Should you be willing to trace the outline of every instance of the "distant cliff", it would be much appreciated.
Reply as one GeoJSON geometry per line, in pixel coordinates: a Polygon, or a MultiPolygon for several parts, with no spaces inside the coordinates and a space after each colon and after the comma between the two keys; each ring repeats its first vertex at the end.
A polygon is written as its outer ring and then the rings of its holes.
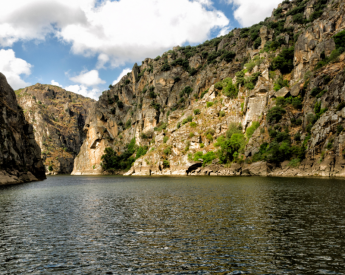
{"type": "Polygon", "coordinates": [[[177,47],[154,59],[145,59],[139,67],[136,63],[131,73],[123,77],[121,81],[102,95],[91,111],[85,125],[87,137],[75,162],[73,174],[100,174],[127,167],[134,161],[128,175],[242,175],[285,176],[345,176],[345,84],[345,53],[345,3],[341,0],[297,0],[291,1],[285,0],[266,20],[249,28],[235,29],[228,34],[196,46],[177,47]]]}
{"type": "Polygon", "coordinates": [[[0,109],[1,113],[0,118],[0,185],[9,184],[14,184],[45,179],[45,170],[41,158],[41,151],[34,138],[33,127],[27,123],[24,116],[23,109],[19,106],[14,92],[7,82],[6,77],[0,72],[0,109]]]}
{"type": "Polygon", "coordinates": [[[73,169],[74,158],[79,152],[81,146],[87,134],[83,130],[88,112],[95,100],[67,91],[57,86],[37,84],[26,88],[15,91],[19,105],[22,107],[26,120],[33,125],[34,136],[42,151],[42,157],[46,170],[46,174],[70,174],[73,169]]]}

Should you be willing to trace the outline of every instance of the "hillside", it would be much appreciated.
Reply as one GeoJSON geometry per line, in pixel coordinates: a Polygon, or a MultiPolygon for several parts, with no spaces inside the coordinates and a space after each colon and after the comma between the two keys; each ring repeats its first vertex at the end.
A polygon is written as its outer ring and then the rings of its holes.
{"type": "Polygon", "coordinates": [[[6,77],[0,72],[0,109],[1,113],[0,120],[0,185],[9,184],[16,184],[26,182],[41,180],[45,179],[44,167],[41,158],[40,149],[34,138],[32,125],[27,123],[24,116],[23,111],[17,102],[15,94],[13,90],[7,82],[6,77]]]}
{"type": "Polygon", "coordinates": [[[74,158],[79,152],[81,146],[87,134],[83,130],[88,111],[95,101],[77,94],[65,90],[57,86],[37,84],[26,88],[15,91],[19,105],[23,108],[26,120],[33,125],[34,136],[42,151],[42,157],[46,170],[46,174],[70,174],[73,169],[74,158]]]}
{"type": "Polygon", "coordinates": [[[73,174],[101,174],[130,169],[126,175],[241,175],[286,176],[345,176],[344,144],[345,94],[344,54],[345,40],[345,3],[340,0],[286,1],[274,10],[271,17],[249,28],[235,29],[228,34],[194,47],[177,47],[154,59],[145,59],[139,67],[136,63],[132,71],[110,90],[104,92],[92,109],[86,123],[87,137],[75,161],[73,174]]]}

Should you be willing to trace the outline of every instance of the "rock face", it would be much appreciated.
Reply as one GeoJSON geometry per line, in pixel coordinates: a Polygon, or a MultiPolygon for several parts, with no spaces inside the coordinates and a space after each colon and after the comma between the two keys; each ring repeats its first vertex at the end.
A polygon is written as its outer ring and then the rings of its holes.
{"type": "Polygon", "coordinates": [[[237,29],[224,36],[195,47],[177,47],[154,59],[145,59],[139,67],[136,63],[131,73],[123,77],[121,81],[109,90],[104,92],[91,111],[85,125],[87,137],[75,161],[73,174],[103,174],[102,159],[105,148],[111,147],[120,155],[124,153],[126,145],[134,138],[137,145],[149,148],[145,155],[138,157],[126,175],[215,175],[304,176],[345,176],[345,135],[343,131],[345,127],[345,97],[344,50],[337,46],[333,37],[345,29],[345,2],[340,0],[329,1],[311,0],[285,2],[264,22],[247,29],[237,29]],[[245,147],[233,163],[224,165],[215,159],[206,166],[204,159],[194,159],[196,153],[216,153],[219,148],[215,142],[221,136],[225,137],[231,125],[240,125],[246,138],[245,147]],[[289,160],[271,162],[271,156],[257,157],[260,152],[274,142],[281,144],[282,140],[274,136],[284,132],[290,146],[304,149],[298,158],[291,156],[289,160]],[[277,105],[285,110],[282,116],[274,122],[266,115],[277,105]],[[225,88],[230,80],[238,85],[238,93],[233,97],[225,88]],[[253,133],[247,134],[251,125],[257,125],[253,133]],[[305,23],[310,18],[311,22],[305,23]]]}
{"type": "Polygon", "coordinates": [[[1,109],[0,121],[0,185],[9,184],[14,184],[46,179],[44,166],[42,162],[40,149],[35,140],[32,125],[28,124],[25,119],[22,108],[18,105],[14,91],[8,84],[5,76],[0,72],[0,111],[1,109]]]}
{"type": "Polygon", "coordinates": [[[41,149],[42,153],[42,158],[45,166],[46,174],[70,174],[73,169],[74,159],[79,152],[82,144],[86,137],[86,133],[83,130],[88,112],[94,103],[94,100],[65,90],[57,86],[37,84],[26,88],[15,91],[19,105],[23,108],[26,120],[33,125],[33,131],[35,138],[41,149]]]}

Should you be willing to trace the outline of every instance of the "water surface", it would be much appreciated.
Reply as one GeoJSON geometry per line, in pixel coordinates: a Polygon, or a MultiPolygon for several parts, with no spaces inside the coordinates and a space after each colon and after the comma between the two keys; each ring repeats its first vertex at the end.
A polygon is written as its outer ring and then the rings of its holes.
{"type": "Polygon", "coordinates": [[[192,177],[161,178],[85,177],[58,176],[50,177],[45,181],[0,188],[0,274],[212,274],[345,274],[345,247],[344,243],[345,215],[345,181],[328,179],[192,177]]]}

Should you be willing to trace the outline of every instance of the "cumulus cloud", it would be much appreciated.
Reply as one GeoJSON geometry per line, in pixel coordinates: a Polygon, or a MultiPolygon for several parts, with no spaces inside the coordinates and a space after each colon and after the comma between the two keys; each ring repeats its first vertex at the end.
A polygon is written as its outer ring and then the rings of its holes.
{"type": "Polygon", "coordinates": [[[81,84],[85,86],[95,86],[101,84],[105,84],[106,82],[99,77],[99,72],[96,70],[93,70],[89,71],[85,71],[81,72],[78,76],[72,77],[69,79],[74,82],[81,84]]]}
{"type": "Polygon", "coordinates": [[[98,88],[94,88],[90,90],[85,86],[83,85],[72,85],[65,87],[64,87],[54,80],[51,81],[51,85],[53,85],[58,86],[68,91],[76,93],[86,97],[93,98],[93,99],[98,100],[99,94],[100,94],[100,90],[98,88]]]}
{"type": "Polygon", "coordinates": [[[123,76],[128,75],[126,74],[132,71],[132,70],[128,68],[127,68],[122,71],[117,79],[113,81],[112,85],[114,85],[118,83],[121,79],[123,76]]]}
{"type": "Polygon", "coordinates": [[[100,94],[100,90],[98,88],[94,88],[90,90],[85,86],[83,85],[71,85],[63,88],[65,89],[65,90],[73,92],[81,95],[87,97],[92,98],[96,100],[98,100],[100,94]]]}
{"type": "Polygon", "coordinates": [[[250,26],[264,20],[265,18],[270,16],[274,8],[277,8],[278,4],[282,2],[281,0],[267,0],[263,1],[253,0],[224,0],[229,4],[233,4],[235,9],[234,14],[235,19],[244,27],[250,26]]]}
{"type": "Polygon", "coordinates": [[[106,0],[95,6],[96,0],[10,0],[0,10],[0,46],[10,46],[15,42],[21,40],[43,40],[48,34],[52,34],[65,42],[71,43],[73,53],[88,56],[98,55],[98,61],[97,68],[103,68],[106,63],[114,67],[122,65],[128,62],[139,61],[147,57],[155,57],[163,51],[186,42],[191,43],[198,43],[208,39],[211,31],[215,28],[223,28],[229,24],[227,17],[220,11],[213,8],[211,0],[128,0],[120,0],[116,1],[106,0]]]}
{"type": "Polygon", "coordinates": [[[8,83],[13,87],[11,88],[16,89],[23,88],[31,84],[26,82],[22,79],[22,75],[30,75],[31,71],[32,65],[20,58],[16,58],[15,53],[12,49],[5,50],[1,48],[0,53],[0,71],[6,76],[8,83]]]}
{"type": "Polygon", "coordinates": [[[52,80],[51,83],[51,85],[62,87],[62,85],[61,85],[57,82],[54,80],[52,80]]]}

